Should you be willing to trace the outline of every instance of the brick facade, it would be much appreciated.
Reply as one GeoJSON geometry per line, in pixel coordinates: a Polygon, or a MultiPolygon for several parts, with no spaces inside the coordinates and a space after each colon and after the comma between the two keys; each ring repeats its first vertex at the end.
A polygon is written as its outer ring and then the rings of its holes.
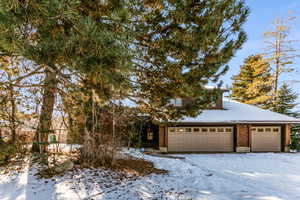
{"type": "Polygon", "coordinates": [[[284,140],[283,138],[284,144],[284,150],[285,152],[289,152],[289,147],[291,140],[291,125],[287,124],[285,125],[284,126],[284,140]]]}
{"type": "Polygon", "coordinates": [[[160,126],[159,127],[159,150],[162,152],[167,152],[168,138],[167,126],[162,126],[164,125],[160,126]]]}
{"type": "MultiPolygon", "coordinates": [[[[222,94],[219,94],[217,98],[214,106],[209,109],[215,110],[214,109],[220,110],[223,109],[223,105],[222,94]]],[[[182,101],[182,105],[184,106],[188,104],[193,103],[194,99],[192,98],[183,98],[182,101]]]]}
{"type": "Polygon", "coordinates": [[[236,133],[237,139],[236,143],[237,147],[248,147],[250,146],[249,137],[249,125],[247,125],[237,124],[236,129],[237,130],[236,133]]]}
{"type": "Polygon", "coordinates": [[[250,133],[251,125],[239,124],[237,124],[236,127],[236,152],[250,152],[250,133]]]}
{"type": "Polygon", "coordinates": [[[167,145],[166,138],[167,140],[166,127],[167,126],[160,126],[159,129],[159,147],[166,147],[167,145]]]}

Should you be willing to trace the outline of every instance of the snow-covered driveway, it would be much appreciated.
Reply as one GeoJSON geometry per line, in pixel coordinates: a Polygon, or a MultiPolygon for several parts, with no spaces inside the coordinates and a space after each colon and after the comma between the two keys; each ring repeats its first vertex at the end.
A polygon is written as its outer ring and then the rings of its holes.
{"type": "MultiPolygon", "coordinates": [[[[178,198],[197,199],[214,199],[218,200],[233,199],[239,200],[244,199],[271,200],[300,200],[300,154],[274,153],[251,153],[247,154],[190,154],[178,155],[186,158],[182,160],[176,159],[152,158],[146,157],[156,163],[158,168],[163,168],[170,171],[168,178],[157,178],[160,186],[166,189],[171,188],[182,193],[178,198]]],[[[151,191],[151,185],[149,185],[147,190],[151,191]]]]}
{"type": "Polygon", "coordinates": [[[99,170],[85,170],[78,174],[67,174],[63,177],[56,177],[55,180],[36,180],[26,169],[23,173],[27,174],[0,175],[0,199],[28,199],[32,200],[47,199],[68,199],[72,200],[83,199],[194,199],[217,200],[249,200],[253,199],[260,200],[296,200],[300,199],[300,154],[275,153],[223,154],[182,154],[176,156],[185,157],[185,159],[178,159],[154,157],[131,150],[127,153],[153,161],[157,168],[161,168],[169,170],[169,174],[163,175],[152,175],[145,177],[134,179],[125,179],[115,183],[112,179],[108,178],[108,172],[104,172],[99,170]]]}

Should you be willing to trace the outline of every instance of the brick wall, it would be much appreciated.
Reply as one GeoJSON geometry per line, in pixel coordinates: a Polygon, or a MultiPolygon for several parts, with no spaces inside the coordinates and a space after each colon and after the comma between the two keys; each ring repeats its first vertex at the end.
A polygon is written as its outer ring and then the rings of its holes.
{"type": "Polygon", "coordinates": [[[285,125],[284,126],[284,141],[283,139],[284,143],[284,150],[285,152],[289,152],[289,147],[291,140],[291,125],[287,124],[285,125]]]}
{"type": "Polygon", "coordinates": [[[182,104],[183,106],[189,104],[193,102],[195,100],[192,98],[183,98],[182,100],[182,104]]]}
{"type": "Polygon", "coordinates": [[[237,127],[237,147],[249,147],[250,142],[249,139],[249,126],[247,125],[238,124],[237,127]]]}
{"type": "Polygon", "coordinates": [[[223,93],[221,93],[218,97],[216,101],[216,104],[215,109],[223,109],[223,93]]]}
{"type": "MultiPolygon", "coordinates": [[[[220,94],[216,94],[218,95],[214,106],[209,109],[223,109],[223,92],[218,93],[220,94]]],[[[193,98],[183,98],[182,100],[182,104],[183,106],[191,103],[196,99],[193,98]]]]}
{"type": "Polygon", "coordinates": [[[166,137],[167,139],[166,129],[168,129],[164,126],[159,126],[159,147],[164,147],[168,146],[165,144],[167,144],[166,137]]]}

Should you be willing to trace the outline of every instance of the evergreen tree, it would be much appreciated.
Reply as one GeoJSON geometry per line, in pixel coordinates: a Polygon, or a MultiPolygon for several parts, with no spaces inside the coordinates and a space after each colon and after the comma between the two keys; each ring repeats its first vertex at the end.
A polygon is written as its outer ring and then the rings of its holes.
{"type": "Polygon", "coordinates": [[[244,60],[244,64],[240,67],[240,71],[239,74],[232,77],[233,82],[232,87],[232,89],[231,98],[237,101],[245,103],[246,102],[250,100],[249,95],[248,97],[247,89],[252,82],[254,77],[253,72],[254,71],[251,65],[251,59],[252,57],[250,56],[244,60]]]}
{"type": "Polygon", "coordinates": [[[136,38],[138,42],[134,46],[136,50],[135,61],[136,68],[134,75],[135,86],[134,95],[138,98],[137,103],[143,111],[150,114],[151,116],[165,119],[176,118],[186,115],[195,116],[209,105],[211,93],[207,92],[203,86],[210,82],[221,84],[220,78],[227,70],[229,66],[226,65],[246,40],[246,35],[242,27],[248,15],[248,9],[242,0],[209,0],[203,1],[181,0],[159,0],[155,1],[140,1],[144,3],[138,7],[145,11],[143,15],[137,17],[137,22],[134,27],[141,32],[136,38]],[[187,97],[196,99],[190,104],[183,107],[172,107],[169,103],[170,99],[187,97]]]}
{"type": "Polygon", "coordinates": [[[270,66],[267,61],[265,61],[261,55],[250,56],[244,60],[244,64],[241,66],[239,74],[233,77],[232,93],[231,98],[237,101],[262,107],[267,109],[272,96],[271,94],[272,86],[272,77],[270,71],[270,66]]]}
{"type": "Polygon", "coordinates": [[[126,6],[120,6],[120,1],[91,1],[81,0],[77,1],[69,0],[48,0],[38,1],[0,0],[0,54],[21,56],[28,60],[28,63],[34,63],[44,68],[44,78],[43,95],[38,127],[38,131],[35,137],[36,141],[39,139],[39,145],[35,142],[32,150],[37,151],[46,152],[47,136],[51,128],[51,123],[55,100],[59,84],[69,87],[76,87],[79,85],[74,85],[74,80],[81,80],[85,82],[82,92],[89,93],[92,88],[102,99],[110,99],[112,88],[119,91],[122,86],[127,84],[119,84],[124,81],[130,67],[130,58],[129,49],[125,42],[129,37],[124,23],[127,19],[127,13],[126,6]],[[43,148],[39,148],[41,144],[43,148]]]}
{"type": "Polygon", "coordinates": [[[294,117],[299,117],[299,112],[298,112],[294,110],[295,108],[298,104],[296,103],[298,96],[297,94],[293,92],[292,88],[291,88],[286,84],[284,83],[280,88],[278,91],[278,95],[276,99],[276,101],[272,102],[272,108],[271,106],[272,111],[288,115],[294,117]]]}
{"type": "MultiPolygon", "coordinates": [[[[42,138],[38,141],[41,145],[47,142],[47,134],[50,130],[53,111],[58,91],[65,91],[64,88],[75,88],[79,87],[86,110],[92,111],[95,104],[95,99],[100,99],[101,104],[108,103],[118,94],[119,98],[127,96],[135,99],[142,110],[156,117],[173,118],[188,114],[195,115],[205,108],[210,99],[203,86],[209,82],[220,83],[219,77],[227,71],[229,61],[246,40],[246,35],[242,27],[248,15],[248,10],[243,0],[218,0],[196,1],[188,0],[126,1],[116,0],[112,1],[62,0],[23,1],[15,0],[0,0],[0,54],[22,56],[30,62],[43,67],[44,71],[43,97],[40,118],[36,138],[42,138]],[[193,97],[197,99],[192,106],[177,109],[169,105],[169,100],[176,97],[193,97]]],[[[37,147],[36,151],[46,151],[45,145],[41,148],[37,147]]]]}

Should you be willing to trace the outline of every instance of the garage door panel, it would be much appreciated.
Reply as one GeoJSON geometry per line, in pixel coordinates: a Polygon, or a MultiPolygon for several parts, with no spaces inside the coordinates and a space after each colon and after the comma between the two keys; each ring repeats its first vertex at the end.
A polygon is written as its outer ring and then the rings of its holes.
{"type": "Polygon", "coordinates": [[[259,126],[257,127],[253,127],[251,130],[251,151],[256,152],[265,152],[270,151],[277,152],[281,151],[281,130],[280,126],[259,126]]]}
{"type": "Polygon", "coordinates": [[[181,128],[169,127],[168,147],[168,151],[173,152],[195,151],[202,152],[233,152],[233,127],[189,127],[181,128]],[[170,131],[174,131],[174,129],[176,133],[170,131]],[[227,128],[227,133],[226,131],[227,128]]]}

